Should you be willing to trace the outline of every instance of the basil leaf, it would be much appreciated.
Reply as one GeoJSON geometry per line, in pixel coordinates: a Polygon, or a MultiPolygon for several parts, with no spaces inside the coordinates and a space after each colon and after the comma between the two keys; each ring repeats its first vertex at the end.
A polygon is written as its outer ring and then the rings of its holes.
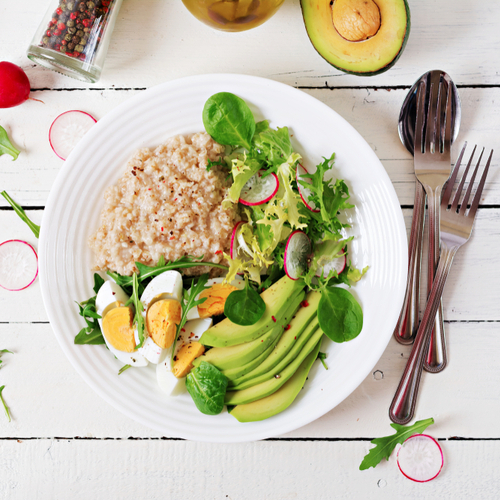
{"type": "Polygon", "coordinates": [[[211,96],[205,103],[202,116],[205,129],[214,140],[223,145],[242,146],[250,151],[252,143],[252,138],[255,132],[256,126],[255,120],[251,111],[245,101],[232,93],[225,92],[221,92],[211,96]]]}
{"type": "Polygon", "coordinates": [[[37,238],[39,238],[40,226],[33,223],[29,218],[21,206],[14,201],[5,191],[0,192],[0,193],[7,201],[12,207],[19,217],[26,223],[37,238]]]}
{"type": "Polygon", "coordinates": [[[363,314],[360,305],[349,291],[342,288],[328,286],[323,289],[317,312],[319,324],[322,330],[329,338],[335,342],[340,343],[351,340],[358,336],[361,331],[363,324],[363,314]]]}
{"type": "Polygon", "coordinates": [[[0,125],[0,156],[6,153],[12,156],[14,162],[18,157],[20,151],[15,148],[12,144],[9,138],[5,129],[0,125]]]}
{"type": "Polygon", "coordinates": [[[229,320],[238,325],[246,326],[255,324],[263,315],[266,309],[266,304],[259,294],[249,285],[247,280],[246,287],[242,290],[236,290],[230,293],[225,302],[224,313],[229,320]]]}
{"type": "Polygon", "coordinates": [[[186,377],[186,387],[196,406],[200,412],[209,415],[216,415],[222,412],[224,405],[224,400],[228,383],[227,377],[223,374],[214,366],[206,361],[202,361],[199,366],[193,369],[186,377]]]}

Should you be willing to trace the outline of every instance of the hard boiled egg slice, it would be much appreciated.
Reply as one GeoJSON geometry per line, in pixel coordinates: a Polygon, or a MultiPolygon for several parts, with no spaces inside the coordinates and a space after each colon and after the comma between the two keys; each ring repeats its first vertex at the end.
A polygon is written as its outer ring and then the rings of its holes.
{"type": "MultiPolygon", "coordinates": [[[[156,370],[157,380],[161,390],[170,396],[175,396],[185,392],[185,377],[181,378],[177,378],[172,371],[173,367],[172,360],[172,346],[168,349],[165,349],[166,355],[164,359],[157,364],[156,370]]],[[[175,344],[175,352],[174,356],[177,355],[182,348],[189,343],[198,341],[202,334],[211,327],[213,322],[210,317],[205,319],[197,319],[186,322],[180,333],[175,344]]]]}
{"type": "Polygon", "coordinates": [[[144,357],[153,364],[159,363],[166,355],[164,351],[172,345],[181,316],[181,305],[183,289],[182,275],[176,271],[166,271],[152,279],[145,289],[141,297],[141,301],[144,306],[143,316],[145,320],[145,333],[147,337],[143,345],[139,350],[144,357]]]}
{"type": "Polygon", "coordinates": [[[135,348],[136,344],[135,333],[132,323],[134,314],[131,308],[124,305],[129,298],[119,285],[112,281],[106,281],[100,288],[96,298],[96,306],[97,312],[101,317],[98,321],[106,344],[109,350],[123,363],[138,367],[146,366],[148,362],[135,348]]]}
{"type": "Polygon", "coordinates": [[[209,279],[206,285],[211,287],[197,295],[196,300],[207,296],[207,298],[204,303],[192,308],[188,313],[187,318],[189,320],[199,318],[204,318],[222,314],[224,310],[225,302],[229,293],[236,289],[243,289],[245,285],[244,279],[235,279],[229,284],[223,284],[224,277],[209,279]]]}

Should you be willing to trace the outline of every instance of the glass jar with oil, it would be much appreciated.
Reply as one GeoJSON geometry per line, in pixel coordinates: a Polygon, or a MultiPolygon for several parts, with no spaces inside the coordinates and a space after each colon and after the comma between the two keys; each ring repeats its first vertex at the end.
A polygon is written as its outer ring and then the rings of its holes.
{"type": "Polygon", "coordinates": [[[259,26],[272,16],[277,11],[285,0],[182,0],[184,4],[193,15],[199,20],[213,28],[226,31],[245,31],[259,26]]]}

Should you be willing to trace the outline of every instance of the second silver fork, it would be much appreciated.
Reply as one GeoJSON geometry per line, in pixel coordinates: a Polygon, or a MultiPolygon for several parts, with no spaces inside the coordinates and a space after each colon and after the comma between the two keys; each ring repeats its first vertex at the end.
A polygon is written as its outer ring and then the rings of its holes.
{"type": "MultiPolygon", "coordinates": [[[[451,86],[437,73],[431,73],[430,81],[421,81],[417,94],[417,115],[415,129],[415,138],[414,157],[415,175],[425,190],[427,196],[428,212],[429,243],[428,266],[428,292],[431,289],[439,254],[439,211],[442,187],[449,178],[451,170],[452,101],[451,86]],[[429,94],[427,113],[425,109],[425,94],[429,94]]],[[[432,333],[427,356],[424,366],[426,370],[435,373],[444,369],[447,363],[446,342],[442,309],[440,304],[436,317],[434,329],[432,333]]]]}

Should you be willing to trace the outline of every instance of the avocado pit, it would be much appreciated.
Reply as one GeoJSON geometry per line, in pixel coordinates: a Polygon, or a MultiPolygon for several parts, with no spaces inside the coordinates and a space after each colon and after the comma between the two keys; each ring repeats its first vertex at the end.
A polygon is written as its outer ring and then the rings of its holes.
{"type": "Polygon", "coordinates": [[[381,22],[380,10],[376,3],[372,0],[335,0],[331,8],[332,12],[332,21],[336,30],[344,39],[354,42],[366,40],[374,36],[380,28],[381,22]]]}

